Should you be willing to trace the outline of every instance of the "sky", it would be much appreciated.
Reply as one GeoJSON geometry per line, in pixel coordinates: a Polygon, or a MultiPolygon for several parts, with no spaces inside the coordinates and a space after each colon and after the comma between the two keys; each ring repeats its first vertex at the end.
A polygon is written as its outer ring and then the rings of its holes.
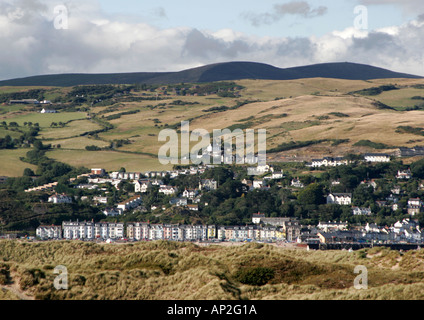
{"type": "Polygon", "coordinates": [[[267,63],[281,68],[328,62],[351,62],[367,64],[392,70],[424,76],[424,0],[283,0],[279,1],[227,0],[204,1],[196,0],[159,0],[153,1],[131,0],[0,0],[0,80],[44,74],[75,73],[150,72],[177,71],[213,63],[231,61],[247,61],[267,63]]]}

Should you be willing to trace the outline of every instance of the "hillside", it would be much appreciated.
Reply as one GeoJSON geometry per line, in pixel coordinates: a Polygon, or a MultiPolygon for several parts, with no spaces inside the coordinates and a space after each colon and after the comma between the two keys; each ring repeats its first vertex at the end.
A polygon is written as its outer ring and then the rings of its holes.
{"type": "Polygon", "coordinates": [[[67,74],[45,75],[34,76],[23,78],[0,81],[0,86],[69,86],[93,84],[132,84],[136,83],[157,84],[198,83],[248,79],[277,80],[290,80],[306,78],[328,78],[354,80],[362,80],[396,78],[409,78],[413,79],[422,77],[392,71],[367,65],[352,63],[328,63],[288,68],[278,68],[267,64],[250,62],[227,62],[209,65],[177,72],[154,73],[144,72],[107,74],[67,74]]]}
{"type": "MultiPolygon", "coordinates": [[[[39,123],[38,137],[45,144],[61,146],[48,151],[48,156],[75,166],[100,167],[113,171],[124,167],[131,171],[140,171],[170,169],[158,163],[157,156],[159,148],[158,133],[165,128],[177,129],[182,120],[190,120],[190,129],[203,128],[210,132],[214,129],[241,128],[267,129],[267,146],[270,161],[300,161],[332,155],[341,156],[350,153],[379,152],[392,152],[399,146],[413,147],[423,142],[422,126],[424,90],[424,79],[400,79],[352,80],[318,78],[293,80],[242,80],[234,82],[210,82],[194,86],[192,84],[157,86],[110,86],[49,88],[31,87],[0,87],[0,95],[4,102],[0,107],[0,139],[8,135],[15,139],[29,130],[29,123],[39,123]],[[54,101],[51,108],[59,109],[60,113],[52,114],[39,114],[42,107],[20,104],[7,104],[12,95],[24,98],[41,98],[54,101]],[[85,150],[90,146],[101,149],[96,151],[85,150]],[[78,93],[85,93],[85,98],[77,97],[78,93]]],[[[2,149],[3,165],[0,169],[0,175],[19,176],[28,165],[19,160],[29,149],[2,149]]]]}
{"type": "Polygon", "coordinates": [[[423,252],[414,250],[403,253],[380,248],[366,249],[352,252],[344,251],[308,251],[304,249],[285,248],[261,244],[248,244],[226,247],[215,245],[203,247],[188,243],[154,242],[127,244],[97,244],[74,241],[34,243],[24,243],[16,241],[0,241],[0,289],[0,299],[98,300],[266,300],[288,300],[321,299],[330,300],[423,299],[423,252]],[[59,265],[66,266],[68,273],[68,290],[56,290],[53,285],[56,276],[53,269],[59,265]],[[368,269],[368,290],[355,290],[354,279],[358,276],[353,271],[360,264],[368,269]]]}

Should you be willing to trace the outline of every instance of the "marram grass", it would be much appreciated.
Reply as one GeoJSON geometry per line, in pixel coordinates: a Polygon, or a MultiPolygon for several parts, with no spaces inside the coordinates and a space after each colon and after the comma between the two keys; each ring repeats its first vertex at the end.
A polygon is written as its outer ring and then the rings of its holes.
{"type": "Polygon", "coordinates": [[[368,300],[381,299],[424,299],[424,250],[401,252],[381,248],[365,249],[353,252],[343,251],[308,251],[301,249],[285,249],[274,246],[253,243],[237,246],[225,246],[213,245],[205,247],[193,244],[161,241],[124,244],[98,244],[75,241],[63,241],[31,243],[27,242],[5,240],[0,242],[0,300],[7,300],[23,298],[40,299],[117,300],[161,300],[250,299],[257,300],[338,299],[368,300]],[[368,273],[368,288],[359,290],[354,287],[355,275],[354,270],[357,265],[366,266],[368,273]],[[57,290],[54,286],[55,279],[58,275],[54,273],[55,266],[66,266],[68,274],[68,290],[57,290]],[[257,278],[266,273],[266,281],[257,278]]]}

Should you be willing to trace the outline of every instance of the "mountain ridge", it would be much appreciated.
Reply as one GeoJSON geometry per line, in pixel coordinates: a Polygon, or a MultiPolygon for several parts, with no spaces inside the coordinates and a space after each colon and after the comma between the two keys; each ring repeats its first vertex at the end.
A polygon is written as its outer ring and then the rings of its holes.
{"type": "Polygon", "coordinates": [[[286,68],[280,68],[263,63],[239,61],[211,64],[175,72],[139,72],[117,73],[79,73],[59,74],[41,75],[5,80],[0,81],[0,86],[55,86],[62,87],[80,85],[109,84],[132,84],[136,83],[157,84],[198,83],[221,81],[232,81],[246,79],[271,80],[291,80],[307,78],[332,78],[350,80],[363,80],[397,78],[404,78],[419,79],[424,77],[415,75],[397,72],[369,65],[347,62],[324,63],[286,68]]]}

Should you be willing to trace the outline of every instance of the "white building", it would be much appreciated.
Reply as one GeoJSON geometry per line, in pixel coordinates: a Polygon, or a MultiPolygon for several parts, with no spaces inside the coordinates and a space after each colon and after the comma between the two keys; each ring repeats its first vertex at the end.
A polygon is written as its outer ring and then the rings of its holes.
{"type": "Polygon", "coordinates": [[[390,162],[390,155],[386,154],[374,153],[368,153],[364,155],[364,160],[368,162],[390,162]]]}
{"type": "Polygon", "coordinates": [[[44,108],[39,112],[43,114],[48,113],[58,113],[58,111],[56,110],[50,109],[46,109],[44,108]]]}
{"type": "Polygon", "coordinates": [[[134,183],[134,191],[137,193],[145,193],[149,190],[148,189],[152,187],[152,185],[151,181],[147,179],[142,179],[144,180],[136,180],[134,183]]]}
{"type": "Polygon", "coordinates": [[[63,238],[68,240],[77,239],[86,239],[90,240],[97,239],[120,239],[124,237],[124,223],[116,223],[102,222],[98,223],[90,222],[69,221],[69,222],[62,222],[63,238]]]}
{"type": "Polygon", "coordinates": [[[355,215],[366,215],[368,216],[372,214],[372,212],[370,208],[356,207],[352,207],[352,214],[355,215]]]}
{"type": "Polygon", "coordinates": [[[61,226],[49,225],[40,225],[36,230],[36,236],[39,238],[44,240],[49,239],[61,239],[62,237],[62,230],[61,226]]]}
{"type": "Polygon", "coordinates": [[[327,196],[327,204],[333,204],[346,205],[350,205],[352,201],[352,194],[350,193],[332,193],[327,196]]]}
{"type": "Polygon", "coordinates": [[[62,194],[57,194],[52,196],[51,195],[48,199],[48,202],[56,204],[68,203],[72,203],[72,198],[62,194]]]}
{"type": "Polygon", "coordinates": [[[343,165],[347,165],[348,163],[349,162],[342,157],[334,157],[336,158],[329,157],[325,157],[321,159],[312,159],[311,163],[306,166],[315,167],[319,167],[323,166],[327,167],[331,166],[333,167],[343,165]]]}
{"type": "Polygon", "coordinates": [[[162,193],[166,195],[172,195],[177,193],[178,192],[178,188],[173,186],[161,185],[159,189],[159,193],[162,193]]]}
{"type": "Polygon", "coordinates": [[[122,210],[123,211],[131,210],[131,209],[135,208],[141,204],[142,203],[142,199],[141,196],[135,196],[125,201],[118,204],[117,207],[117,208],[122,210]]]}

